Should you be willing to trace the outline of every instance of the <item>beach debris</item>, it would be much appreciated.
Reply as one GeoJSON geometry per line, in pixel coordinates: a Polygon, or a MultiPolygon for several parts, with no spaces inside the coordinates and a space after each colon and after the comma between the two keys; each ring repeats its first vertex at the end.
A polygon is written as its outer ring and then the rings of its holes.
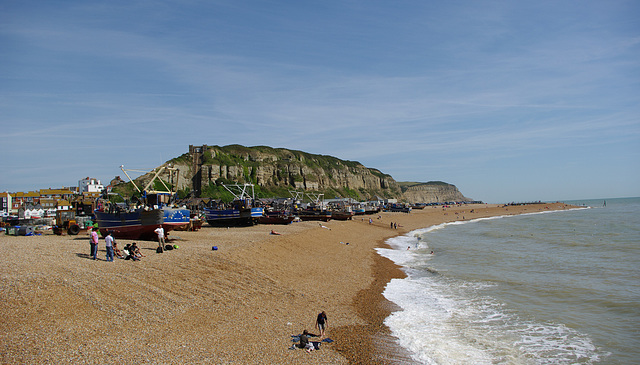
{"type": "Polygon", "coordinates": [[[215,251],[219,250],[218,249],[218,247],[216,246],[212,246],[212,250],[215,251]]]}

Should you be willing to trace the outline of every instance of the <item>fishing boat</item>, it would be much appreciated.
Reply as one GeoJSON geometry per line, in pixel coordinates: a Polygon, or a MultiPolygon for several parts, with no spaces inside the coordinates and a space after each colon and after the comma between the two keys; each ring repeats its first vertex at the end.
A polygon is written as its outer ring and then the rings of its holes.
{"type": "Polygon", "coordinates": [[[158,227],[162,227],[167,234],[177,227],[189,223],[190,210],[170,206],[171,202],[175,195],[159,176],[165,170],[169,171],[170,179],[173,180],[177,170],[170,165],[166,165],[151,171],[154,175],[149,183],[142,190],[128,174],[132,171],[148,172],[139,170],[125,170],[123,165],[119,166],[141,196],[128,199],[122,199],[126,202],[122,204],[116,204],[109,201],[108,195],[120,195],[105,190],[104,195],[105,203],[100,205],[94,212],[100,233],[104,236],[110,231],[115,238],[138,240],[156,240],[158,235],[154,232],[158,227]],[[151,186],[156,179],[161,182],[166,190],[151,190],[151,186]]]}
{"type": "Polygon", "coordinates": [[[157,236],[154,230],[163,225],[163,211],[160,209],[154,209],[146,210],[142,208],[131,210],[130,211],[117,209],[104,211],[95,210],[94,212],[101,236],[106,236],[107,232],[111,232],[114,238],[137,240],[156,240],[157,236]]]}
{"type": "Polygon", "coordinates": [[[365,208],[365,215],[371,215],[379,213],[381,211],[380,207],[376,206],[368,205],[365,208]]]}
{"type": "Polygon", "coordinates": [[[281,224],[283,225],[292,223],[296,218],[292,211],[293,211],[294,203],[291,199],[263,199],[261,203],[265,206],[263,216],[259,218],[258,223],[261,224],[281,224]]]}
{"type": "Polygon", "coordinates": [[[331,218],[335,220],[352,220],[353,217],[355,213],[351,211],[332,211],[331,214],[331,218]]]}
{"type": "Polygon", "coordinates": [[[354,215],[365,215],[366,210],[365,209],[364,207],[354,207],[353,209],[354,215]]]}
{"type": "Polygon", "coordinates": [[[141,172],[145,171],[131,169],[125,170],[123,164],[120,168],[140,194],[142,204],[153,209],[161,209],[163,213],[163,221],[162,226],[166,234],[175,229],[187,227],[190,223],[190,210],[184,207],[180,208],[173,204],[177,194],[159,177],[162,172],[167,171],[170,180],[177,181],[178,179],[179,170],[170,165],[166,165],[151,171],[153,177],[142,189],[138,187],[134,180],[129,176],[128,172],[134,171],[141,172]],[[151,189],[157,180],[164,188],[164,190],[151,189]]]}
{"type": "Polygon", "coordinates": [[[265,211],[263,215],[258,220],[258,224],[290,224],[295,218],[295,216],[291,214],[287,211],[265,211]]]}
{"type": "Polygon", "coordinates": [[[322,210],[309,209],[305,209],[297,212],[297,216],[304,221],[323,221],[327,222],[332,219],[332,214],[330,211],[322,210]]]}
{"type": "Polygon", "coordinates": [[[163,228],[167,231],[175,230],[177,229],[182,230],[188,226],[191,222],[190,217],[190,210],[183,208],[176,208],[165,206],[163,206],[163,228]]]}
{"type": "MultiPolygon", "coordinates": [[[[332,213],[325,208],[324,199],[324,194],[319,194],[307,193],[308,197],[313,201],[303,208],[298,208],[294,210],[293,214],[300,218],[303,221],[324,221],[326,222],[332,219],[332,213]]],[[[289,192],[296,195],[293,196],[296,202],[300,200],[301,193],[295,192],[289,192]]]]}
{"type": "Polygon", "coordinates": [[[207,208],[204,208],[205,216],[208,223],[212,226],[248,226],[257,224],[264,211],[263,207],[254,206],[254,184],[237,185],[224,185],[222,186],[234,195],[234,200],[230,203],[207,208]]]}
{"type": "Polygon", "coordinates": [[[328,222],[332,217],[332,213],[329,211],[320,209],[310,208],[300,210],[295,213],[301,220],[306,221],[323,221],[328,222]]]}
{"type": "Polygon", "coordinates": [[[410,213],[412,209],[410,206],[407,206],[403,204],[389,204],[386,210],[389,212],[397,212],[410,213]]]}

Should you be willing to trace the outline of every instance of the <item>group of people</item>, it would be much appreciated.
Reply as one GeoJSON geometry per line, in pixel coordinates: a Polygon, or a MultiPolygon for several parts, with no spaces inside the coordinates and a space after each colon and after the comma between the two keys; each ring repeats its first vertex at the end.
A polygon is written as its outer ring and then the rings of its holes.
{"type": "Polygon", "coordinates": [[[328,319],[325,310],[318,314],[315,325],[315,328],[320,331],[320,335],[311,334],[305,329],[300,337],[298,347],[304,349],[308,352],[310,352],[316,349],[313,343],[309,341],[309,337],[317,337],[319,336],[322,340],[325,336],[325,330],[327,326],[328,319]]]}
{"type": "MultiPolygon", "coordinates": [[[[109,230],[105,237],[106,261],[113,262],[115,257],[123,259],[136,261],[145,256],[141,252],[139,248],[135,242],[126,245],[122,251],[118,248],[117,243],[109,230]]],[[[99,239],[97,227],[93,227],[90,232],[90,254],[93,260],[97,260],[97,254],[99,239]]]]}

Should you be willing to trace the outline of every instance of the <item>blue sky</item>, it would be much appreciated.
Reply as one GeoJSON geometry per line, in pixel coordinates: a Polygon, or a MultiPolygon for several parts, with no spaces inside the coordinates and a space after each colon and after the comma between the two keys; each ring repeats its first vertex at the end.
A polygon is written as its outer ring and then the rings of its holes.
{"type": "Polygon", "coordinates": [[[188,145],[269,145],[354,160],[389,173],[398,181],[445,181],[456,185],[468,197],[489,202],[604,198],[640,195],[640,1],[319,1],[90,1],[0,1],[0,6],[0,190],[17,191],[76,185],[78,180],[89,175],[107,182],[121,172],[118,166],[148,170],[188,151],[188,145]]]}

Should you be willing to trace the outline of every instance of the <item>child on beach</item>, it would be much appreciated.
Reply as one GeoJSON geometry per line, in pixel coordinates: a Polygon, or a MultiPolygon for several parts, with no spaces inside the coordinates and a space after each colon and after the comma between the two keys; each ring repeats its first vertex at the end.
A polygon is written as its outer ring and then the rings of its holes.
{"type": "Polygon", "coordinates": [[[117,243],[114,239],[113,244],[113,251],[116,257],[123,259],[125,258],[122,253],[122,251],[118,248],[117,243]]]}

